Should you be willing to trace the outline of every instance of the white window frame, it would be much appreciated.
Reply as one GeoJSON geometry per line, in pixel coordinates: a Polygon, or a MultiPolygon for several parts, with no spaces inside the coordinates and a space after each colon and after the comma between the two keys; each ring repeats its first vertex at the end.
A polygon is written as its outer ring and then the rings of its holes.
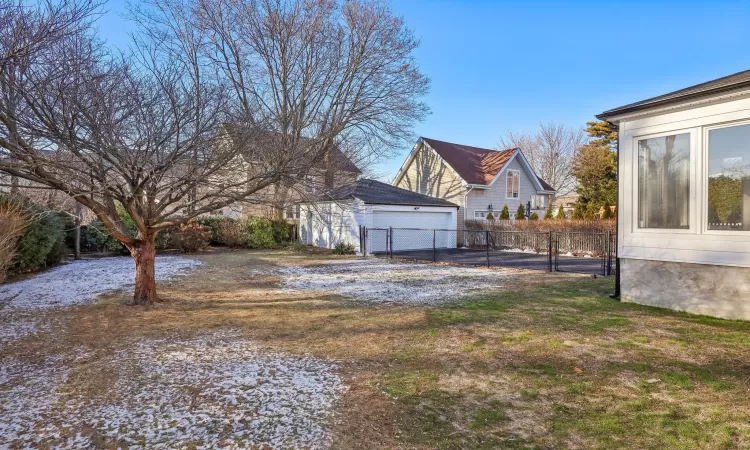
{"type": "Polygon", "coordinates": [[[495,215],[494,211],[484,210],[474,210],[474,220],[482,220],[486,221],[487,220],[487,216],[491,211],[493,214],[493,218],[495,215]],[[484,213],[484,217],[481,219],[477,219],[476,213],[477,214],[479,212],[483,212],[484,213]]]}
{"type": "Polygon", "coordinates": [[[698,234],[700,220],[697,216],[697,210],[700,209],[696,199],[697,185],[702,183],[698,176],[696,168],[696,128],[684,128],[662,132],[640,135],[632,137],[632,178],[633,182],[631,187],[633,202],[631,206],[632,210],[631,233],[636,234],[698,234]],[[639,141],[649,139],[676,135],[685,134],[689,135],[690,160],[689,164],[690,188],[688,201],[689,212],[688,217],[689,229],[669,228],[639,228],[639,206],[640,208],[639,189],[640,182],[639,175],[639,141]]]}
{"type": "Polygon", "coordinates": [[[520,170],[512,169],[507,169],[505,177],[505,182],[506,188],[505,199],[521,199],[520,192],[520,170]],[[513,183],[511,183],[511,196],[508,196],[508,190],[507,181],[508,175],[510,175],[512,174],[518,177],[518,191],[516,196],[512,196],[513,183]]]}
{"type": "Polygon", "coordinates": [[[750,236],[750,231],[738,230],[710,230],[708,227],[708,193],[709,171],[709,155],[710,151],[709,142],[709,131],[724,128],[730,128],[735,126],[750,125],[750,119],[728,122],[706,125],[702,127],[702,156],[701,160],[702,164],[701,176],[702,174],[701,186],[705,194],[701,200],[698,206],[700,210],[701,225],[700,234],[723,236],[750,236]]]}

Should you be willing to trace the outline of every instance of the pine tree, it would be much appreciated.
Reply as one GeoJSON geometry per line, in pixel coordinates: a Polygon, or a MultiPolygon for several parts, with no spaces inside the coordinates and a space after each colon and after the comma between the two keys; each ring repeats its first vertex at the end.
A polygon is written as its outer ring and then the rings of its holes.
{"type": "Polygon", "coordinates": [[[494,221],[495,218],[494,217],[492,213],[493,212],[489,212],[486,217],[486,220],[489,221],[494,221]]]}
{"type": "Polygon", "coordinates": [[[564,220],[566,219],[566,215],[564,209],[562,205],[560,205],[558,209],[557,213],[555,217],[556,220],[564,220]]]}
{"type": "Polygon", "coordinates": [[[585,130],[591,139],[588,143],[578,149],[573,161],[573,174],[578,181],[577,190],[579,201],[586,205],[592,202],[597,205],[607,202],[611,204],[616,204],[617,198],[617,156],[616,152],[617,138],[617,129],[607,122],[588,122],[585,130]]]}
{"type": "Polygon", "coordinates": [[[526,218],[525,215],[525,209],[523,205],[524,204],[519,204],[519,206],[515,215],[515,219],[518,220],[523,220],[526,218]]]}
{"type": "Polygon", "coordinates": [[[503,209],[501,211],[500,216],[500,220],[510,220],[509,210],[507,205],[504,205],[503,209]]]}
{"type": "Polygon", "coordinates": [[[539,215],[535,212],[530,215],[529,220],[534,221],[539,220],[539,215]]]}
{"type": "Polygon", "coordinates": [[[545,213],[544,218],[546,220],[554,219],[553,218],[553,206],[551,202],[550,203],[545,213]]]}
{"type": "Polygon", "coordinates": [[[610,207],[609,203],[605,202],[603,208],[604,209],[601,218],[604,220],[608,220],[613,218],[613,214],[610,207]]]}

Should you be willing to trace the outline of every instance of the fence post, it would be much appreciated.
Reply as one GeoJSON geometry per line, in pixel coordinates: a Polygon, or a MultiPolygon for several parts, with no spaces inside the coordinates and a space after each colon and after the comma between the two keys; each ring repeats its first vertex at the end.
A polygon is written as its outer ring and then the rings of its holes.
{"type": "Polygon", "coordinates": [[[548,264],[549,272],[553,272],[552,259],[552,253],[553,249],[552,245],[553,233],[551,230],[548,233],[548,264]]]}
{"type": "Polygon", "coordinates": [[[366,259],[367,256],[367,228],[366,226],[362,226],[363,230],[363,254],[366,259]]]}
{"type": "Polygon", "coordinates": [[[388,238],[388,244],[390,248],[390,257],[392,260],[393,256],[393,227],[389,227],[388,238]]]}
{"type": "Polygon", "coordinates": [[[433,229],[433,262],[436,262],[436,229],[433,229]]]}
{"type": "Polygon", "coordinates": [[[607,235],[607,259],[606,276],[612,275],[611,274],[611,265],[612,243],[612,235],[611,231],[608,230],[607,235]]]}
{"type": "Polygon", "coordinates": [[[488,230],[486,230],[486,251],[487,265],[488,269],[490,266],[489,247],[489,235],[490,231],[488,230]]]}

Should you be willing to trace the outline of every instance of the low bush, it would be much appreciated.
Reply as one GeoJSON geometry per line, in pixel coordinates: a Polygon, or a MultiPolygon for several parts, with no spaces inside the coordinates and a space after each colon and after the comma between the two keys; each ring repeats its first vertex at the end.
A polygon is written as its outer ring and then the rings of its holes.
{"type": "Polygon", "coordinates": [[[7,275],[7,272],[16,254],[17,243],[25,228],[27,223],[22,212],[18,206],[8,202],[6,203],[0,203],[0,284],[4,281],[7,275]]]}
{"type": "Polygon", "coordinates": [[[218,223],[218,243],[231,248],[241,247],[245,245],[246,241],[246,234],[244,224],[237,220],[227,218],[227,219],[218,223]]]}
{"type": "Polygon", "coordinates": [[[15,255],[10,268],[10,273],[21,273],[33,271],[59,263],[64,257],[66,253],[65,240],[65,228],[64,221],[58,213],[37,205],[23,203],[22,207],[27,225],[17,242],[15,255]]]}
{"type": "Polygon", "coordinates": [[[337,244],[336,244],[333,250],[332,251],[333,254],[340,255],[350,255],[355,253],[355,250],[353,245],[346,243],[341,242],[337,244]]]}
{"type": "Polygon", "coordinates": [[[534,221],[539,220],[539,215],[535,212],[530,215],[529,220],[534,221]]]}
{"type": "Polygon", "coordinates": [[[251,248],[261,249],[270,248],[275,248],[277,244],[274,238],[274,228],[271,220],[263,217],[258,217],[250,216],[245,223],[245,229],[247,237],[246,244],[251,248]]]}
{"type": "Polygon", "coordinates": [[[180,226],[179,230],[173,233],[172,234],[172,240],[176,248],[185,253],[192,253],[197,252],[205,248],[210,244],[212,237],[210,229],[195,222],[190,222],[190,223],[180,226]]]}
{"type": "Polygon", "coordinates": [[[206,228],[211,234],[211,239],[210,243],[213,245],[226,245],[223,241],[223,231],[227,223],[233,222],[236,220],[220,215],[206,215],[197,217],[192,221],[206,228]]]}

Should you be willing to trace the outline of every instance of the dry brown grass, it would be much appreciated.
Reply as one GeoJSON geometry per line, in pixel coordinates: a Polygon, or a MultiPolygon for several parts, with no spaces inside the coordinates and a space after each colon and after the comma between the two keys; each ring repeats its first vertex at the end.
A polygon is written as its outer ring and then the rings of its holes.
{"type": "Polygon", "coordinates": [[[750,446],[750,324],[698,317],[615,302],[608,298],[611,280],[549,275],[523,278],[503,292],[493,292],[447,307],[372,306],[332,295],[280,292],[275,266],[315,264],[327,257],[285,252],[227,251],[201,255],[204,265],[191,276],[160,285],[160,293],[169,302],[150,308],[124,306],[130,293],[107,294],[98,305],[73,309],[59,314],[63,325],[55,334],[19,342],[6,349],[17,357],[58,353],[69,348],[87,348],[91,356],[79,363],[71,388],[97,395],[107,392],[117,375],[97,363],[97,358],[145,338],[191,334],[208,329],[232,327],[270,349],[337,360],[350,389],[340,402],[338,420],[333,424],[335,448],[737,448],[750,446]]]}

